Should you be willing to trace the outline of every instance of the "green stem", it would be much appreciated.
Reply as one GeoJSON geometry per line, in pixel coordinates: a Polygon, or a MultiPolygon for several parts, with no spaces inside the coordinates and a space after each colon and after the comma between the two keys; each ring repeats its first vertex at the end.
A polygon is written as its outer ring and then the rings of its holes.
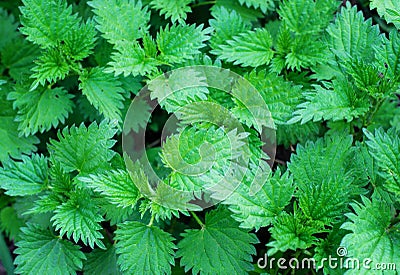
{"type": "Polygon", "coordinates": [[[207,5],[211,5],[216,4],[216,1],[203,1],[205,2],[196,3],[198,4],[194,4],[190,7],[194,8],[207,5]]]}
{"type": "Polygon", "coordinates": [[[372,120],[377,112],[380,108],[384,102],[385,100],[386,99],[382,99],[380,100],[375,104],[375,108],[374,109],[367,117],[366,121],[363,123],[365,128],[369,126],[372,121],[372,120]]]}
{"type": "Polygon", "coordinates": [[[79,61],[78,63],[74,63],[70,64],[70,67],[72,71],[73,72],[69,74],[71,75],[75,75],[79,76],[83,74],[84,69],[81,63],[79,61]]]}
{"type": "Polygon", "coordinates": [[[373,18],[378,24],[382,30],[388,33],[393,29],[385,23],[379,16],[373,16],[373,18]]]}
{"type": "Polygon", "coordinates": [[[102,234],[105,238],[106,239],[111,243],[109,244],[113,244],[113,240],[114,241],[112,237],[111,233],[110,233],[105,229],[103,228],[101,232],[102,234]]]}
{"type": "Polygon", "coordinates": [[[155,217],[155,215],[152,215],[150,221],[148,225],[148,227],[151,227],[153,224],[155,217]]]}
{"type": "MultiPolygon", "coordinates": [[[[301,250],[297,250],[293,255],[293,258],[298,260],[300,255],[301,255],[302,251],[301,250]]],[[[297,269],[291,269],[291,274],[294,275],[296,270],[297,269]]]]}
{"type": "Polygon", "coordinates": [[[199,225],[200,225],[202,229],[205,228],[205,225],[196,214],[192,211],[190,211],[191,214],[199,225]]]}
{"type": "Polygon", "coordinates": [[[14,267],[12,258],[8,247],[2,234],[1,232],[0,235],[0,259],[8,275],[14,274],[14,267]]]}
{"type": "Polygon", "coordinates": [[[161,61],[158,60],[157,63],[158,61],[158,65],[165,65],[170,67],[174,66],[173,65],[167,62],[161,61]]]}
{"type": "Polygon", "coordinates": [[[393,226],[400,222],[400,213],[398,216],[394,217],[391,221],[391,225],[393,225],[393,226]]]}

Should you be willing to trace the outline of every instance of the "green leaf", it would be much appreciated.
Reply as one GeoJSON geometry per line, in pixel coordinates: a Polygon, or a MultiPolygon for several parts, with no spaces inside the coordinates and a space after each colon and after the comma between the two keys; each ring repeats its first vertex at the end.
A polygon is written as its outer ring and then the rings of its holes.
{"type": "Polygon", "coordinates": [[[58,194],[62,193],[63,194],[68,193],[73,190],[75,186],[71,179],[72,177],[73,179],[74,174],[70,174],[66,172],[62,163],[60,162],[55,161],[53,157],[51,156],[50,155],[50,160],[51,164],[49,173],[50,177],[50,183],[51,189],[55,194],[59,193],[58,194]]]}
{"type": "Polygon", "coordinates": [[[14,16],[11,14],[7,14],[7,11],[1,8],[0,9],[0,52],[3,50],[4,46],[13,40],[18,37],[18,31],[17,33],[18,24],[15,20],[14,16]]]}
{"type": "Polygon", "coordinates": [[[351,60],[350,63],[345,64],[347,72],[354,81],[355,86],[362,92],[374,98],[379,99],[384,98],[396,91],[398,85],[391,80],[382,75],[376,66],[364,62],[360,60],[351,60]]]}
{"type": "Polygon", "coordinates": [[[59,141],[51,140],[48,149],[54,160],[61,163],[65,172],[77,171],[81,173],[95,173],[98,168],[110,166],[108,163],[115,154],[110,148],[117,142],[111,139],[116,134],[115,123],[110,124],[103,120],[99,125],[94,121],[87,129],[82,123],[80,127],[73,126],[69,129],[65,128],[57,134],[59,141]]]}
{"type": "Polygon", "coordinates": [[[274,46],[276,50],[276,54],[272,61],[271,67],[272,71],[273,72],[280,73],[287,65],[286,56],[292,51],[291,49],[293,46],[295,38],[292,34],[288,28],[281,24],[276,35],[274,46]]]}
{"type": "Polygon", "coordinates": [[[296,155],[292,155],[288,168],[292,173],[298,188],[296,195],[298,198],[300,207],[307,218],[327,224],[330,224],[337,219],[342,216],[352,198],[359,195],[362,191],[359,187],[366,184],[362,181],[356,181],[352,164],[356,161],[354,157],[357,151],[353,152],[352,141],[352,137],[344,134],[332,133],[323,139],[319,139],[315,142],[307,142],[304,146],[298,145],[296,155]]]}
{"type": "Polygon", "coordinates": [[[264,65],[268,65],[271,60],[273,56],[273,52],[271,49],[272,43],[272,39],[270,34],[268,30],[259,28],[254,31],[249,31],[245,32],[233,37],[233,39],[226,42],[226,45],[220,45],[220,47],[210,52],[216,55],[223,60],[230,62],[235,62],[232,64],[236,65],[249,66],[256,67],[264,65]]]}
{"type": "Polygon", "coordinates": [[[15,268],[11,254],[11,253],[3,235],[3,234],[0,233],[0,257],[1,261],[6,273],[9,274],[14,274],[14,270],[15,268]]]}
{"type": "Polygon", "coordinates": [[[274,220],[273,225],[269,230],[271,233],[272,240],[266,246],[271,247],[268,251],[268,255],[273,255],[277,252],[280,251],[284,252],[288,250],[306,249],[311,246],[317,243],[317,238],[313,235],[317,233],[322,232],[322,230],[316,226],[313,222],[305,217],[302,212],[295,207],[293,213],[288,214],[287,212],[283,212],[277,216],[275,222],[274,220]]]}
{"type": "Polygon", "coordinates": [[[377,111],[371,120],[368,127],[366,128],[370,131],[373,131],[378,128],[382,127],[385,131],[392,127],[396,129],[396,130],[400,130],[400,124],[398,123],[400,118],[400,108],[398,108],[398,102],[389,98],[388,100],[384,101],[380,108],[377,111]]]}
{"type": "Polygon", "coordinates": [[[0,231],[4,231],[6,235],[10,240],[15,239],[17,238],[20,229],[24,224],[23,220],[19,217],[18,216],[14,208],[12,207],[4,207],[0,212],[0,231]]]}
{"type": "Polygon", "coordinates": [[[251,7],[255,8],[256,9],[260,8],[260,10],[264,13],[268,12],[266,11],[271,11],[275,9],[275,4],[274,0],[239,0],[239,2],[241,5],[245,5],[250,8],[251,7]]]}
{"type": "Polygon", "coordinates": [[[157,179],[152,179],[152,185],[147,177],[141,164],[137,160],[134,164],[131,159],[125,155],[124,157],[127,165],[127,168],[134,183],[136,183],[141,194],[148,198],[141,201],[139,209],[143,216],[148,209],[154,217],[157,222],[160,219],[164,220],[166,219],[170,220],[174,216],[179,217],[180,212],[185,215],[189,215],[188,210],[192,211],[201,210],[201,207],[195,204],[188,203],[193,199],[193,195],[189,193],[176,192],[176,189],[172,188],[164,182],[157,179]],[[155,186],[157,190],[154,190],[155,186]]]}
{"type": "Polygon", "coordinates": [[[238,228],[238,223],[233,220],[230,216],[230,212],[222,208],[206,214],[204,227],[200,229],[191,229],[187,230],[182,234],[183,238],[178,244],[177,257],[181,257],[181,265],[185,267],[185,273],[192,269],[192,274],[246,274],[254,268],[251,263],[252,257],[256,252],[253,245],[258,243],[256,236],[243,229],[238,228]],[[193,244],[196,244],[196,249],[193,249],[193,244]]]}
{"type": "Polygon", "coordinates": [[[14,262],[17,266],[16,273],[21,274],[31,274],[35,273],[48,275],[53,274],[67,275],[74,274],[83,267],[82,261],[87,257],[80,251],[80,247],[51,234],[49,230],[40,228],[36,225],[28,224],[28,226],[21,229],[21,240],[16,243],[17,249],[13,252],[18,255],[14,262]]]}
{"type": "Polygon", "coordinates": [[[400,142],[399,133],[394,129],[389,129],[386,133],[382,128],[378,128],[373,134],[366,130],[364,130],[364,133],[368,139],[366,142],[369,148],[370,153],[375,159],[380,170],[379,174],[385,178],[386,182],[384,186],[390,191],[400,196],[400,142]]]}
{"type": "Polygon", "coordinates": [[[290,69],[294,69],[301,72],[301,68],[307,68],[312,67],[318,64],[326,62],[326,58],[327,52],[326,44],[320,40],[312,39],[308,36],[297,36],[292,42],[290,46],[290,51],[286,54],[285,59],[285,65],[290,69]]]}
{"type": "Polygon", "coordinates": [[[34,44],[30,43],[24,39],[16,39],[4,45],[4,49],[1,53],[1,60],[3,64],[9,71],[10,76],[15,80],[19,81],[27,79],[31,76],[31,70],[35,65],[34,61],[38,58],[40,51],[39,47],[34,44]]]}
{"type": "Polygon", "coordinates": [[[387,0],[383,1],[375,0],[371,0],[370,2],[370,6],[371,10],[376,8],[379,15],[385,19],[388,23],[393,23],[397,29],[400,29],[400,4],[398,1],[394,0],[387,0]]]}
{"type": "Polygon", "coordinates": [[[371,154],[368,150],[368,147],[366,143],[361,143],[357,142],[355,147],[354,156],[355,158],[352,165],[352,169],[353,175],[356,181],[360,183],[361,185],[365,185],[369,183],[375,187],[375,192],[377,187],[381,187],[382,179],[379,175],[378,170],[378,164],[371,154]]]}
{"type": "Polygon", "coordinates": [[[350,231],[341,241],[341,246],[347,247],[347,257],[356,258],[360,260],[370,259],[372,263],[400,263],[400,223],[390,223],[395,214],[389,205],[381,201],[373,200],[372,201],[365,197],[362,197],[362,202],[357,202],[350,204],[355,211],[345,215],[350,219],[340,227],[350,231]]]}
{"type": "Polygon", "coordinates": [[[168,74],[161,75],[154,79],[147,85],[151,93],[150,95],[151,99],[157,98],[159,105],[172,114],[184,106],[190,103],[206,100],[209,92],[205,86],[207,86],[207,81],[205,77],[195,69],[187,69],[183,70],[175,70],[168,74]]]}
{"type": "Polygon", "coordinates": [[[13,109],[12,102],[8,100],[7,99],[8,94],[12,91],[13,91],[13,84],[10,80],[8,83],[4,80],[0,79],[0,103],[2,107],[0,111],[0,116],[15,116],[16,112],[13,109]]]}
{"type": "Polygon", "coordinates": [[[85,70],[79,77],[80,82],[79,87],[92,105],[106,118],[110,120],[116,119],[118,122],[122,123],[122,117],[121,110],[124,106],[123,104],[124,96],[123,98],[124,91],[121,87],[121,82],[113,76],[103,72],[103,68],[96,67],[89,70],[85,70]]]}
{"type": "Polygon", "coordinates": [[[239,79],[232,88],[232,97],[235,107],[231,111],[240,121],[249,127],[255,126],[253,127],[260,133],[262,132],[264,127],[271,129],[275,129],[275,125],[272,118],[272,115],[263,99],[263,98],[260,94],[251,83],[244,79],[239,79]]]}
{"type": "Polygon", "coordinates": [[[26,86],[17,85],[15,92],[10,92],[8,96],[8,100],[14,100],[13,105],[18,111],[15,121],[19,123],[18,129],[20,133],[26,136],[32,135],[38,132],[42,133],[49,130],[53,127],[56,128],[60,123],[64,123],[70,112],[72,112],[73,104],[73,100],[72,102],[73,95],[68,94],[68,92],[62,88],[58,87],[53,89],[47,87],[41,88],[31,91],[28,90],[26,86]]]}
{"type": "Polygon", "coordinates": [[[321,123],[307,122],[309,123],[302,124],[298,123],[278,125],[276,135],[277,145],[284,145],[286,149],[292,145],[299,143],[304,145],[307,140],[314,140],[321,135],[323,129],[321,123]]]}
{"type": "MultiPolygon", "coordinates": [[[[325,237],[316,245],[315,249],[315,253],[313,257],[315,259],[316,263],[318,269],[323,267],[324,274],[337,275],[341,275],[345,272],[344,268],[346,268],[343,264],[343,268],[337,268],[339,267],[328,263],[330,262],[325,260],[331,258],[338,256],[338,249],[340,247],[340,243],[346,232],[346,231],[339,228],[342,223],[342,220],[338,223],[334,224],[332,230],[328,233],[327,237],[325,237]]],[[[339,256],[339,261],[345,260],[344,258],[339,256]]]]}
{"type": "Polygon", "coordinates": [[[165,166],[173,169],[168,177],[169,185],[179,190],[192,192],[204,189],[207,184],[214,184],[220,181],[219,177],[215,175],[212,171],[228,171],[232,161],[239,158],[242,154],[246,143],[245,139],[248,134],[238,133],[236,129],[226,133],[223,128],[210,127],[209,129],[199,129],[193,128],[187,128],[178,134],[168,137],[164,144],[162,149],[161,158],[165,166]]]}
{"type": "Polygon", "coordinates": [[[118,255],[118,263],[120,266],[122,272],[129,274],[171,274],[171,265],[174,265],[174,249],[176,248],[173,242],[174,238],[168,233],[155,226],[148,226],[139,222],[133,221],[120,224],[115,234],[116,245],[116,251],[118,255]]]}
{"type": "MultiPolygon", "coordinates": [[[[52,213],[48,213],[36,215],[36,214],[29,213],[29,212],[34,206],[39,197],[39,195],[34,195],[30,196],[22,196],[14,197],[15,202],[13,205],[13,207],[17,213],[18,216],[23,217],[24,221],[27,223],[33,224],[39,226],[44,229],[45,228],[51,228],[51,224],[50,220],[51,216],[52,213]]],[[[18,236],[17,240],[21,240],[21,232],[18,236]]],[[[53,230],[50,232],[54,232],[53,230]]]]}
{"type": "Polygon", "coordinates": [[[113,245],[106,250],[96,249],[85,255],[87,256],[87,260],[84,265],[84,274],[91,275],[100,275],[98,274],[107,275],[120,275],[123,273],[119,269],[117,262],[116,248],[113,245]]]}
{"type": "Polygon", "coordinates": [[[330,225],[339,218],[343,216],[344,211],[346,210],[351,198],[352,192],[352,178],[344,176],[338,176],[334,177],[328,177],[321,182],[316,184],[314,183],[304,183],[298,184],[298,190],[296,194],[299,200],[299,204],[305,216],[315,221],[320,221],[325,224],[330,225]]]}
{"type": "Polygon", "coordinates": [[[60,0],[23,0],[24,5],[20,9],[22,15],[21,18],[21,22],[23,26],[20,30],[24,35],[27,35],[27,39],[32,42],[39,45],[43,48],[48,48],[57,46],[62,41],[66,40],[71,29],[76,28],[80,20],[77,15],[73,15],[71,6],[67,6],[66,1],[60,0]]]}
{"type": "Polygon", "coordinates": [[[298,145],[296,149],[296,154],[291,155],[290,163],[288,163],[288,167],[293,176],[296,183],[305,186],[310,185],[318,185],[328,178],[335,178],[336,176],[345,175],[349,167],[347,163],[351,157],[351,153],[352,137],[344,134],[335,134],[324,138],[319,138],[316,142],[309,141],[304,145],[298,145]]]}
{"type": "Polygon", "coordinates": [[[127,134],[131,131],[138,133],[140,129],[145,129],[151,116],[152,109],[150,105],[148,103],[146,99],[139,99],[139,97],[137,97],[132,101],[131,105],[128,110],[124,121],[123,134],[127,134]]]}
{"type": "Polygon", "coordinates": [[[165,15],[166,19],[170,18],[173,23],[176,21],[183,23],[185,19],[186,20],[188,11],[189,12],[191,12],[191,9],[189,5],[194,0],[154,0],[150,1],[150,6],[155,9],[159,10],[160,14],[161,15],[165,15]]]}
{"type": "Polygon", "coordinates": [[[105,247],[101,240],[104,238],[100,231],[103,227],[99,224],[105,219],[99,214],[99,207],[90,199],[92,198],[83,191],[72,194],[68,201],[58,206],[54,212],[55,214],[51,219],[56,230],[60,230],[60,235],[69,238],[72,236],[74,241],[77,242],[81,240],[85,245],[89,245],[92,249],[96,243],[99,248],[105,249],[105,247]]]}
{"type": "MultiPolygon", "coordinates": [[[[260,227],[264,227],[270,225],[274,221],[275,217],[282,212],[286,205],[288,205],[293,195],[294,191],[293,179],[286,173],[282,175],[279,169],[265,182],[260,183],[262,187],[259,191],[254,194],[251,194],[251,187],[246,183],[240,185],[229,198],[222,202],[229,205],[229,209],[234,213],[231,217],[241,223],[239,227],[251,229],[255,228],[257,231],[260,227]]],[[[259,181],[259,178],[254,179],[259,181]]]]}
{"type": "Polygon", "coordinates": [[[210,40],[210,44],[213,49],[217,49],[220,45],[225,44],[226,41],[231,40],[237,35],[246,31],[250,30],[251,26],[248,22],[245,22],[239,14],[234,10],[228,11],[224,6],[213,9],[212,14],[214,18],[209,20],[209,24],[214,30],[210,40]]]}
{"type": "Polygon", "coordinates": [[[319,0],[315,1],[301,0],[285,0],[280,5],[278,11],[279,16],[282,18],[282,22],[286,25],[287,28],[297,34],[303,35],[313,33],[317,33],[324,29],[328,25],[331,20],[333,14],[341,2],[334,0],[319,0]]]}
{"type": "Polygon", "coordinates": [[[299,0],[287,1],[281,3],[278,13],[282,19],[280,26],[276,43],[277,56],[272,61],[274,71],[279,73],[286,67],[291,70],[296,70],[300,71],[304,68],[310,68],[322,63],[326,63],[328,50],[327,43],[321,39],[321,34],[325,29],[333,17],[340,3],[339,1],[325,0],[312,1],[304,0],[299,0]]]}
{"type": "Polygon", "coordinates": [[[129,220],[129,219],[132,215],[134,211],[132,208],[128,207],[125,208],[119,207],[114,204],[109,203],[108,201],[104,199],[104,200],[101,204],[101,210],[103,217],[105,214],[105,220],[110,222],[110,225],[116,225],[125,221],[129,220]]]}
{"type": "Polygon", "coordinates": [[[0,144],[0,161],[4,161],[10,156],[14,158],[20,159],[23,154],[29,154],[32,152],[37,150],[35,144],[39,143],[39,139],[35,136],[25,137],[21,137],[18,130],[18,124],[14,120],[14,116],[0,116],[0,140],[2,141],[0,144]]]}
{"type": "Polygon", "coordinates": [[[299,105],[302,101],[302,92],[301,87],[285,80],[284,78],[272,73],[269,73],[265,70],[257,72],[254,70],[244,76],[257,90],[261,95],[266,103],[274,121],[277,124],[285,124],[292,116],[293,111],[295,111],[297,105],[299,105]]]}
{"type": "Polygon", "coordinates": [[[120,170],[116,170],[114,171],[107,171],[106,173],[94,175],[92,174],[87,177],[80,177],[79,180],[86,183],[90,187],[99,192],[111,203],[120,207],[134,207],[140,197],[140,193],[136,186],[132,181],[127,171],[120,170]]]}
{"type": "Polygon", "coordinates": [[[197,211],[201,209],[201,207],[195,204],[189,203],[194,199],[192,193],[184,193],[178,192],[173,188],[161,181],[161,185],[158,185],[156,191],[155,189],[155,194],[151,194],[151,199],[148,199],[141,202],[140,208],[140,212],[144,214],[148,210],[150,210],[151,214],[155,216],[155,221],[164,220],[171,220],[175,215],[178,219],[181,213],[187,216],[189,215],[188,211],[197,211]]]}
{"type": "Polygon", "coordinates": [[[36,66],[32,69],[33,73],[30,78],[35,78],[35,80],[32,84],[31,90],[34,90],[39,84],[43,86],[47,83],[53,84],[59,80],[61,80],[65,78],[71,70],[71,66],[68,59],[59,49],[55,48],[51,48],[42,53],[42,54],[36,61],[35,59],[36,66]]]}
{"type": "Polygon", "coordinates": [[[135,41],[140,38],[142,38],[149,28],[150,14],[146,6],[144,9],[141,1],[129,0],[94,0],[88,2],[88,5],[92,7],[93,11],[96,16],[94,18],[97,23],[96,28],[104,35],[102,35],[106,40],[112,44],[118,44],[125,41],[135,41]]]}
{"type": "Polygon", "coordinates": [[[210,8],[213,13],[216,9],[223,8],[224,8],[229,11],[229,12],[234,11],[242,17],[247,23],[251,24],[251,23],[256,21],[260,18],[263,18],[264,16],[261,12],[252,8],[249,8],[240,4],[239,1],[225,0],[216,0],[214,5],[210,8]]]}
{"type": "Polygon", "coordinates": [[[66,56],[74,60],[80,61],[89,56],[92,52],[95,44],[97,33],[95,29],[95,24],[90,20],[85,23],[82,23],[74,28],[70,30],[70,31],[62,46],[63,52],[66,56]]]}
{"type": "Polygon", "coordinates": [[[389,34],[389,39],[384,38],[384,43],[377,51],[376,55],[376,59],[379,63],[379,67],[380,71],[385,73],[389,78],[397,78],[400,72],[400,34],[396,31],[391,31],[389,34]]]}
{"type": "MultiPolygon", "coordinates": [[[[24,214],[45,214],[52,213],[64,200],[57,191],[59,190],[53,192],[42,195],[36,199],[35,203],[34,201],[34,206],[30,208],[27,212],[23,213],[24,214]]],[[[49,187],[52,188],[51,184],[49,184],[49,187]]]]}
{"type": "Polygon", "coordinates": [[[156,66],[161,63],[154,58],[147,56],[145,51],[141,48],[137,42],[121,42],[116,46],[117,52],[112,53],[112,61],[108,63],[109,67],[104,71],[108,73],[114,72],[116,76],[122,74],[126,77],[132,73],[132,76],[143,75],[149,74],[156,70],[156,66]]]}
{"type": "Polygon", "coordinates": [[[11,90],[11,85],[1,86],[6,82],[0,79],[0,103],[2,107],[0,111],[0,140],[2,141],[0,144],[0,162],[6,161],[10,157],[17,159],[21,159],[22,154],[29,154],[34,151],[36,151],[36,146],[33,145],[36,144],[40,141],[38,138],[33,136],[29,137],[20,137],[18,130],[18,123],[14,122],[15,116],[15,112],[12,107],[12,103],[7,100],[7,96],[11,90]]]}
{"type": "Polygon", "coordinates": [[[6,190],[5,194],[12,196],[26,196],[36,194],[42,191],[46,187],[48,180],[48,169],[47,158],[41,155],[33,154],[31,158],[27,156],[22,156],[22,162],[12,161],[10,160],[3,162],[3,168],[0,168],[0,187],[6,190]]]}
{"type": "Polygon", "coordinates": [[[193,59],[194,55],[201,53],[200,49],[206,46],[205,43],[209,38],[209,34],[212,32],[211,28],[203,29],[203,25],[196,26],[192,25],[181,24],[171,26],[167,25],[164,29],[160,29],[156,39],[157,47],[160,52],[159,59],[164,62],[173,63],[181,63],[186,60],[193,59]]]}
{"type": "Polygon", "coordinates": [[[324,120],[330,120],[334,121],[345,120],[348,122],[365,114],[369,110],[370,104],[368,96],[364,92],[360,91],[345,79],[341,78],[333,81],[332,83],[333,89],[326,88],[321,86],[315,86],[313,91],[305,93],[306,101],[298,105],[298,109],[293,113],[294,117],[288,123],[301,121],[302,125],[303,124],[312,120],[314,122],[324,120]]]}
{"type": "Polygon", "coordinates": [[[382,39],[379,32],[379,27],[376,25],[372,27],[372,18],[365,21],[361,11],[357,12],[357,6],[351,7],[350,3],[346,1],[346,7],[342,7],[340,14],[337,17],[334,24],[332,24],[328,27],[327,31],[330,36],[329,41],[331,49],[340,59],[345,60],[349,58],[358,58],[367,61],[371,61],[374,57],[375,49],[381,45],[382,39]]]}

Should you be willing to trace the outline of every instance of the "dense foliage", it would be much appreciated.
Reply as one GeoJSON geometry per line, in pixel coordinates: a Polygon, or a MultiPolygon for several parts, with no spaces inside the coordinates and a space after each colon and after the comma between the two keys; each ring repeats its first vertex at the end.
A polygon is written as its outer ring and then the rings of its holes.
{"type": "MultiPolygon", "coordinates": [[[[90,0],[25,0],[0,2],[0,259],[5,270],[19,274],[203,274],[294,274],[383,274],[376,264],[400,264],[400,113],[398,93],[400,82],[400,2],[396,0],[346,1],[324,0],[90,0]],[[201,76],[170,73],[172,69],[202,65],[229,70],[243,77],[243,81],[233,82],[229,93],[210,87],[194,87],[167,94],[184,82],[203,83],[201,76]],[[155,186],[139,162],[124,162],[122,135],[146,128],[146,151],[149,162],[164,185],[155,186]],[[201,198],[201,189],[213,182],[238,183],[227,198],[209,208],[182,209],[182,202],[201,198]],[[147,105],[137,105],[133,111],[138,121],[130,126],[124,119],[131,102],[145,85],[159,105],[152,113],[147,105]],[[264,267],[257,264],[266,256],[278,259],[316,259],[316,268],[286,269],[275,262],[264,267]],[[371,260],[372,269],[335,267],[325,260],[329,258],[371,260]],[[276,130],[276,157],[263,151],[262,129],[269,126],[276,130]],[[164,124],[173,113],[182,120],[177,131],[161,142],[164,124]],[[173,196],[166,187],[192,192],[193,197],[173,196]],[[262,113],[260,101],[268,107],[274,123],[270,126],[268,113],[262,113]],[[257,91],[255,99],[245,83],[251,83],[257,91]],[[269,157],[274,162],[271,170],[266,163],[269,157]]],[[[396,270],[386,270],[384,274],[396,274],[396,270]]],[[[218,199],[210,195],[205,201],[218,199]]]]}

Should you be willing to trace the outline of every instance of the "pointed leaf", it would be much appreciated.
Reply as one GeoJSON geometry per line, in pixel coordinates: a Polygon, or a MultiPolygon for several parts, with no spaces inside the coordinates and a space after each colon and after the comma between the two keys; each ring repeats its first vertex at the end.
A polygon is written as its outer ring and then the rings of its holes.
{"type": "Polygon", "coordinates": [[[15,121],[19,123],[19,131],[26,136],[34,134],[38,132],[42,133],[49,130],[53,127],[57,127],[60,123],[64,123],[69,114],[72,110],[74,102],[72,101],[73,95],[68,94],[68,92],[62,88],[58,87],[53,89],[47,87],[41,88],[31,91],[30,92],[26,86],[17,86],[16,91],[9,93],[8,98],[10,100],[14,100],[13,105],[18,111],[15,121]]]}
{"type": "Polygon", "coordinates": [[[355,212],[347,214],[349,221],[343,224],[341,228],[351,231],[342,239],[341,246],[346,247],[347,251],[347,257],[356,258],[360,260],[371,259],[371,263],[400,263],[400,223],[390,224],[394,214],[389,205],[384,202],[375,200],[372,201],[362,196],[362,202],[352,203],[351,205],[355,212]]]}
{"type": "Polygon", "coordinates": [[[50,141],[49,150],[54,160],[62,164],[65,172],[77,171],[81,173],[92,173],[102,167],[109,167],[109,162],[116,153],[109,149],[116,143],[111,138],[116,134],[115,123],[110,124],[104,121],[98,125],[95,121],[86,128],[83,124],[79,127],[73,126],[69,128],[65,128],[60,132],[58,134],[59,141],[53,140],[50,141]]]}
{"type": "Polygon", "coordinates": [[[124,273],[133,274],[141,274],[145,275],[149,274],[171,274],[171,265],[174,265],[174,252],[175,246],[173,243],[173,237],[168,233],[155,226],[148,226],[139,222],[133,221],[131,222],[126,222],[120,225],[117,230],[115,239],[117,240],[116,249],[118,256],[118,263],[124,273]]]}
{"type": "Polygon", "coordinates": [[[184,20],[186,20],[188,11],[189,12],[191,12],[191,9],[189,5],[194,0],[153,0],[149,3],[151,7],[156,9],[160,11],[160,15],[165,15],[165,18],[170,18],[173,23],[177,21],[180,22],[184,22],[184,20]]]}
{"type": "Polygon", "coordinates": [[[27,227],[22,228],[21,239],[20,241],[16,243],[17,248],[14,252],[18,255],[14,262],[17,266],[16,272],[19,274],[32,274],[34,273],[47,275],[54,274],[67,275],[74,274],[83,267],[82,261],[87,257],[80,251],[80,247],[51,234],[49,230],[42,229],[34,225],[28,224],[27,227]]]}
{"type": "Polygon", "coordinates": [[[134,207],[140,197],[139,191],[127,172],[122,170],[117,170],[115,171],[110,171],[103,174],[98,174],[96,175],[92,174],[87,177],[80,177],[79,180],[86,183],[90,187],[104,195],[107,200],[111,203],[123,208],[128,207],[134,207]]]}
{"type": "Polygon", "coordinates": [[[95,244],[104,250],[105,247],[101,240],[103,236],[99,231],[103,227],[99,224],[104,220],[100,214],[97,206],[86,193],[82,191],[79,193],[73,193],[68,201],[58,206],[53,217],[51,219],[56,230],[60,230],[60,235],[69,238],[72,236],[74,241],[77,242],[81,240],[85,245],[89,245],[92,249],[95,244]]]}
{"type": "Polygon", "coordinates": [[[24,0],[23,3],[25,5],[20,8],[22,16],[21,21],[22,25],[21,32],[25,35],[27,35],[27,39],[39,45],[44,48],[48,48],[56,46],[67,38],[69,31],[78,25],[80,20],[77,16],[72,14],[72,7],[67,5],[66,1],[58,0],[24,0]]]}
{"type": "Polygon", "coordinates": [[[124,107],[123,102],[124,98],[123,95],[124,91],[121,87],[121,83],[113,76],[109,74],[103,73],[103,68],[95,67],[89,71],[85,70],[79,77],[80,82],[79,87],[92,105],[97,109],[98,109],[100,113],[104,115],[104,117],[110,120],[114,120],[115,119],[121,123],[122,123],[122,118],[121,109],[124,107]]]}
{"type": "Polygon", "coordinates": [[[272,44],[272,39],[270,34],[268,30],[259,28],[254,31],[249,31],[241,34],[237,36],[233,37],[233,40],[228,40],[226,45],[222,45],[217,49],[213,50],[212,53],[216,55],[220,58],[229,62],[233,62],[234,65],[250,66],[255,67],[264,65],[268,65],[271,60],[273,56],[273,52],[271,48],[272,44]]]}
{"type": "Polygon", "coordinates": [[[11,160],[3,162],[3,168],[0,168],[0,187],[6,190],[5,194],[12,196],[24,196],[36,194],[45,188],[48,181],[48,169],[47,158],[41,155],[33,154],[31,158],[24,156],[22,158],[23,162],[11,161],[11,160]]]}
{"type": "Polygon", "coordinates": [[[256,236],[242,229],[238,228],[238,223],[233,220],[230,216],[230,212],[222,208],[206,214],[205,226],[201,229],[191,229],[182,234],[183,238],[178,245],[177,257],[181,257],[181,265],[185,267],[185,273],[192,269],[192,274],[246,274],[253,269],[251,262],[255,251],[254,244],[258,243],[256,236]],[[196,244],[197,249],[193,249],[193,244],[196,244]]]}
{"type": "Polygon", "coordinates": [[[94,18],[97,23],[96,28],[103,33],[103,37],[112,44],[118,44],[125,41],[134,41],[142,37],[149,27],[150,14],[148,11],[147,7],[143,8],[142,2],[133,0],[95,0],[87,2],[90,7],[91,5],[93,11],[96,16],[94,18]]]}

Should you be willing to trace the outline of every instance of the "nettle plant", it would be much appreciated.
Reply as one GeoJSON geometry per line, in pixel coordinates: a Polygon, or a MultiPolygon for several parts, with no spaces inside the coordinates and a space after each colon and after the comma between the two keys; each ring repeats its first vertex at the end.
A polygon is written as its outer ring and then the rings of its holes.
{"type": "MultiPolygon", "coordinates": [[[[0,259],[7,272],[22,274],[249,274],[313,273],[331,274],[380,274],[384,271],[331,266],[326,258],[369,260],[373,263],[400,264],[400,114],[398,92],[400,81],[400,5],[397,0],[348,2],[331,0],[175,0],[103,0],[81,1],[49,0],[25,0],[0,2],[0,162],[0,259]],[[278,259],[315,259],[316,267],[295,270],[274,264],[256,265],[266,256],[278,259]],[[138,144],[134,133],[145,133],[139,156],[128,152],[138,144]],[[165,130],[172,116],[178,120],[172,131],[165,130]],[[218,183],[219,191],[203,192],[212,183],[218,183]],[[263,129],[270,127],[270,139],[263,138],[263,129]],[[139,100],[144,90],[150,100],[139,100]],[[276,151],[265,149],[267,140],[276,151]],[[223,73],[213,79],[213,69],[223,73]],[[198,68],[202,68],[179,72],[179,68],[198,68]],[[241,76],[233,81],[230,72],[241,76]],[[230,193],[222,196],[225,187],[230,193]],[[207,86],[211,78],[215,85],[207,86]]],[[[384,274],[397,274],[393,269],[384,274]]]]}

